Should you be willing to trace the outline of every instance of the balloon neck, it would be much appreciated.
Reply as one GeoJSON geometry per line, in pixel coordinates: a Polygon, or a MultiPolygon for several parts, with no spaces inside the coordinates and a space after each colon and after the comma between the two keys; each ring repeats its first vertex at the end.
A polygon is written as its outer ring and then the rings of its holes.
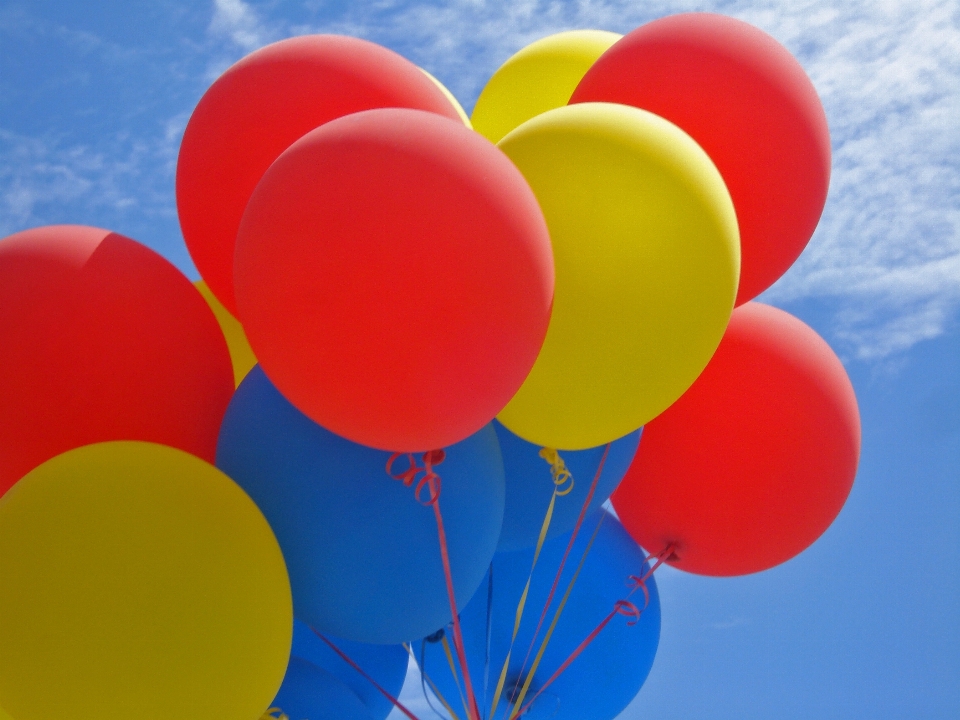
{"type": "Polygon", "coordinates": [[[542,447],[539,452],[539,456],[547,462],[550,466],[550,470],[555,488],[555,495],[560,496],[565,495],[572,491],[574,483],[573,476],[566,466],[563,459],[556,448],[542,447]]]}
{"type": "Polygon", "coordinates": [[[260,720],[289,720],[288,716],[278,707],[271,707],[261,716],[260,720]]]}
{"type": "Polygon", "coordinates": [[[668,541],[663,550],[652,557],[659,561],[657,564],[664,563],[662,562],[671,563],[677,562],[681,560],[679,543],[676,541],[668,541]]]}

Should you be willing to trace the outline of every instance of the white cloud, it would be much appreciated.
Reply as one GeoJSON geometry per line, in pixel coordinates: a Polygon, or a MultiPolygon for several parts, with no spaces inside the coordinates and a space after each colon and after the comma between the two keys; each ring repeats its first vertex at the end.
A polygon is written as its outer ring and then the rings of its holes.
{"type": "MultiPolygon", "coordinates": [[[[798,56],[821,94],[831,127],[834,151],[832,187],[821,224],[801,259],[763,298],[788,307],[811,301],[830,312],[830,339],[845,355],[870,360],[888,357],[944,332],[957,322],[960,305],[960,83],[960,11],[953,0],[917,0],[912,3],[810,0],[715,0],[708,2],[653,0],[519,0],[507,3],[496,0],[381,0],[332,8],[329,2],[317,2],[314,23],[290,23],[277,3],[213,0],[205,44],[193,47],[209,81],[243,54],[282,37],[310,32],[336,32],[368,38],[397,50],[442,79],[469,109],[489,75],[511,54],[536,38],[564,29],[593,27],[624,32],[658,16],[693,9],[707,9],[738,16],[770,32],[798,56]]],[[[115,214],[173,215],[172,181],[179,138],[191,108],[185,108],[148,136],[102,138],[88,144],[47,136],[28,137],[0,130],[0,232],[59,219],[70,209],[94,207],[115,214]]],[[[79,51],[109,55],[118,64],[133,51],[107,48],[96,37],[60,28],[53,34],[79,51]]],[[[0,31],[50,33],[25,14],[0,11],[0,31]]]]}
{"type": "Polygon", "coordinates": [[[269,31],[253,8],[242,0],[213,0],[214,12],[210,25],[210,31],[213,35],[227,38],[244,51],[250,52],[262,46],[273,39],[273,34],[269,31]]]}
{"type": "Polygon", "coordinates": [[[118,137],[96,149],[85,145],[65,145],[55,137],[29,137],[0,129],[0,154],[6,161],[0,165],[0,237],[27,227],[60,222],[96,223],[97,218],[122,216],[137,213],[146,217],[169,216],[174,212],[170,195],[175,154],[180,135],[151,142],[141,139],[118,137]],[[166,168],[169,175],[155,172],[158,166],[166,168]]]}
{"type": "Polygon", "coordinates": [[[215,41],[216,46],[208,63],[205,78],[208,82],[212,82],[230,66],[243,56],[265,45],[290,35],[297,34],[281,23],[267,23],[252,5],[241,0],[213,0],[213,13],[207,34],[215,41]]]}
{"type": "Polygon", "coordinates": [[[835,335],[844,347],[863,360],[881,358],[938,335],[955,323],[960,301],[960,128],[960,16],[951,2],[920,2],[909,4],[854,4],[817,23],[795,27],[785,34],[786,41],[802,48],[820,39],[805,63],[825,102],[834,141],[834,168],[829,201],[818,231],[797,264],[766,296],[772,301],[784,303],[811,298],[826,299],[836,306],[835,335]]]}
{"type": "Polygon", "coordinates": [[[922,0],[911,3],[800,1],[633,2],[629,0],[523,0],[507,3],[490,0],[452,0],[448,2],[387,2],[355,5],[335,22],[311,28],[289,28],[289,32],[328,31],[359,35],[395,48],[434,73],[470,106],[492,71],[511,54],[532,40],[563,29],[593,27],[624,32],[657,16],[694,9],[719,11],[757,24],[785,44],[801,61],[821,94],[830,123],[835,150],[831,194],[819,228],[801,259],[763,298],[784,305],[814,299],[832,307],[832,339],[845,354],[868,360],[884,357],[940,334],[956,322],[960,298],[960,112],[960,11],[952,0],[922,0]]]}

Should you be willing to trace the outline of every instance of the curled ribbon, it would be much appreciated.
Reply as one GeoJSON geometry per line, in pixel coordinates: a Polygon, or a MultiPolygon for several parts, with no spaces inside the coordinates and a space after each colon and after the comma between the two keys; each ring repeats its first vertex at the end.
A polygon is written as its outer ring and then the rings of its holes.
{"type": "Polygon", "coordinates": [[[439,498],[441,486],[441,479],[433,468],[443,462],[445,458],[445,450],[438,449],[425,452],[421,456],[422,466],[418,465],[414,453],[393,453],[387,461],[386,466],[386,473],[393,479],[403,482],[406,487],[411,487],[416,483],[414,494],[416,501],[425,506],[433,506],[439,498]],[[406,470],[394,473],[394,463],[404,455],[407,459],[409,464],[406,470]],[[430,493],[426,500],[423,499],[423,492],[426,487],[430,493]],[[417,477],[422,473],[423,477],[417,477]]]}
{"type": "Polygon", "coordinates": [[[614,611],[618,614],[629,618],[626,623],[629,626],[633,626],[639,621],[642,611],[636,607],[633,603],[627,600],[617,600],[614,606],[614,611]]]}
{"type": "Polygon", "coordinates": [[[572,491],[574,485],[573,476],[567,468],[562,458],[557,450],[553,448],[542,447],[539,452],[539,456],[551,465],[551,473],[555,487],[555,495],[562,496],[566,495],[572,491]],[[563,486],[569,481],[569,485],[563,486]]]}

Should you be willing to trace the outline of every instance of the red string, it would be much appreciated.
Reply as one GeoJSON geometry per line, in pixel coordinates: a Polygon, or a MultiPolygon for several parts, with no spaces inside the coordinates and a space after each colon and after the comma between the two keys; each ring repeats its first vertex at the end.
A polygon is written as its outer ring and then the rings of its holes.
{"type": "Polygon", "coordinates": [[[355,662],[342,651],[324,635],[311,627],[314,633],[347,663],[367,680],[396,707],[411,720],[420,720],[416,716],[411,713],[401,702],[387,691],[369,675],[355,662]]]}
{"type": "MultiPolygon", "coordinates": [[[[534,633],[518,677],[518,684],[523,676],[532,651],[559,584],[564,567],[581,527],[593,497],[610,449],[609,442],[605,447],[596,472],[589,488],[567,546],[563,555],[534,633]]],[[[516,684],[512,693],[516,693],[517,688],[516,684]]]]}
{"type": "Polygon", "coordinates": [[[624,615],[631,619],[627,621],[627,625],[635,625],[639,620],[642,611],[630,602],[626,600],[619,600],[615,603],[614,608],[602,622],[591,632],[529,700],[514,717],[518,717],[527,712],[533,703],[547,687],[551,685],[599,634],[616,615],[624,615]]]}
{"type": "Polygon", "coordinates": [[[423,475],[416,484],[415,497],[421,504],[433,507],[438,533],[438,538],[446,587],[452,615],[454,646],[464,679],[464,683],[467,696],[469,720],[481,720],[481,718],[468,667],[454,590],[446,536],[439,500],[441,487],[440,476],[433,470],[433,466],[442,462],[445,458],[445,452],[441,449],[423,453],[422,457],[423,467],[418,466],[413,454],[406,453],[409,463],[407,470],[394,475],[393,464],[404,453],[395,453],[387,460],[386,471],[389,476],[404,483],[408,487],[412,486],[422,471],[423,475]],[[429,489],[430,494],[427,500],[421,499],[423,488],[429,489]]]}
{"type": "Polygon", "coordinates": [[[638,589],[642,590],[645,600],[643,608],[639,609],[627,599],[618,600],[615,604],[614,608],[588,636],[578,646],[520,710],[514,717],[519,717],[529,710],[532,704],[543,691],[557,679],[582,652],[589,646],[612,619],[618,614],[630,617],[626,624],[632,626],[638,622],[643,611],[649,605],[650,595],[646,582],[653,574],[673,553],[675,548],[673,544],[669,545],[657,554],[650,554],[644,561],[644,565],[648,564],[650,560],[655,558],[656,562],[652,565],[648,566],[648,570],[639,576],[635,575],[628,576],[628,586],[632,588],[627,597],[632,596],[638,589]]]}
{"type": "Polygon", "coordinates": [[[426,506],[432,505],[438,500],[441,487],[441,479],[433,470],[433,466],[442,463],[446,457],[443,449],[424,452],[422,458],[424,466],[418,466],[412,453],[393,453],[386,463],[386,472],[391,478],[403,482],[406,487],[410,487],[417,482],[414,494],[417,501],[426,506]],[[398,473],[393,473],[393,466],[396,460],[403,455],[407,457],[409,464],[407,469],[398,473]],[[426,501],[422,499],[423,488],[430,488],[431,494],[426,501]],[[424,476],[417,481],[417,476],[422,472],[424,476]]]}

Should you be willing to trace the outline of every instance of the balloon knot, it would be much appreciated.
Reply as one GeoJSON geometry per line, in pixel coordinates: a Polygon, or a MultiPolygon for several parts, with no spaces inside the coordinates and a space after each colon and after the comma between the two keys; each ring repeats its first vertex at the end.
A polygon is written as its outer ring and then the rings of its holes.
{"type": "Polygon", "coordinates": [[[436,643],[442,641],[445,636],[445,632],[443,628],[442,628],[424,638],[426,642],[432,643],[436,643]]]}
{"type": "Polygon", "coordinates": [[[563,496],[568,494],[572,491],[574,484],[573,476],[566,466],[557,449],[554,448],[542,447],[539,452],[539,456],[545,460],[551,466],[550,470],[555,488],[555,494],[558,496],[563,496]]]}
{"type": "Polygon", "coordinates": [[[261,716],[260,720],[289,720],[288,716],[278,707],[271,707],[261,716]]]}
{"type": "Polygon", "coordinates": [[[416,483],[414,494],[417,501],[421,504],[427,506],[433,505],[439,500],[441,485],[441,478],[432,468],[445,460],[445,451],[441,449],[434,449],[421,454],[420,461],[424,464],[418,465],[416,457],[413,453],[393,453],[387,461],[386,466],[386,473],[393,479],[403,482],[406,487],[411,487],[416,483]],[[394,464],[402,457],[406,458],[407,468],[401,471],[395,471],[394,464]],[[424,489],[429,490],[429,494],[424,500],[423,495],[424,489]]]}

